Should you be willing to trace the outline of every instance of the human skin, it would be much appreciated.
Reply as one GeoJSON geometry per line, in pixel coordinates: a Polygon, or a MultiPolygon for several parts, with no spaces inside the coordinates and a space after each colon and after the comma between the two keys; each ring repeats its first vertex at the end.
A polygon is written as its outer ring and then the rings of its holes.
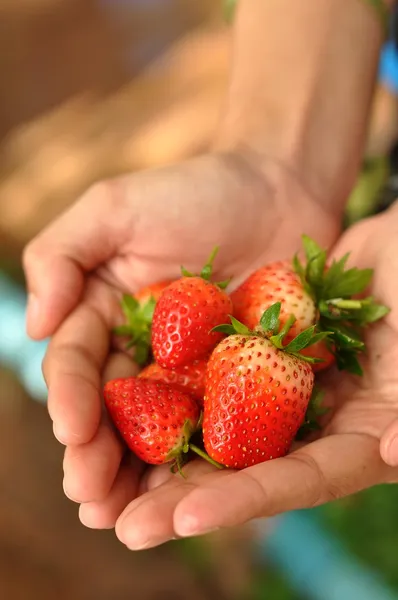
{"type": "Polygon", "coordinates": [[[23,257],[30,295],[27,320],[28,333],[36,339],[52,336],[43,368],[49,392],[48,406],[56,437],[66,446],[64,462],[64,489],[69,498],[81,504],[79,517],[87,526],[96,528],[115,527],[120,540],[135,549],[159,544],[176,535],[193,535],[215,527],[237,524],[258,516],[314,504],[390,478],[390,472],[380,456],[377,441],[361,431],[327,437],[295,455],[238,473],[209,473],[209,466],[200,461],[188,466],[189,482],[169,477],[162,467],[144,471],[144,464],[123,456],[124,450],[103,409],[101,390],[104,380],[137,372],[134,363],[117,347],[109,331],[122,319],[118,302],[122,292],[133,292],[154,281],[177,277],[180,263],[197,272],[212,248],[220,244],[215,276],[222,278],[234,275],[235,286],[255,268],[269,261],[292,256],[299,248],[301,233],[306,233],[328,248],[338,238],[342,209],[360,163],[382,36],[380,26],[370,8],[357,0],[270,0],[266,3],[242,0],[237,14],[229,89],[218,132],[210,153],[172,167],[128,175],[93,186],[77,203],[29,244],[23,257]],[[215,502],[227,497],[221,516],[215,502]],[[342,452],[349,453],[349,460],[341,460],[342,452]]]}

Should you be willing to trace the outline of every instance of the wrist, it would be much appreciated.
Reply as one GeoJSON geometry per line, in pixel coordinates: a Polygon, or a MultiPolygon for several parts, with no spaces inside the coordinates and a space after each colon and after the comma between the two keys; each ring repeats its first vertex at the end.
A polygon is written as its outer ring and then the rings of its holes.
{"type": "Polygon", "coordinates": [[[361,161],[372,94],[377,72],[379,51],[383,40],[383,31],[373,11],[361,0],[304,0],[298,3],[293,0],[271,0],[266,3],[259,3],[255,0],[240,0],[235,27],[235,44],[230,89],[216,144],[218,149],[245,148],[256,155],[260,161],[270,157],[285,165],[296,174],[315,197],[321,198],[330,210],[342,212],[345,200],[354,181],[361,161]]]}

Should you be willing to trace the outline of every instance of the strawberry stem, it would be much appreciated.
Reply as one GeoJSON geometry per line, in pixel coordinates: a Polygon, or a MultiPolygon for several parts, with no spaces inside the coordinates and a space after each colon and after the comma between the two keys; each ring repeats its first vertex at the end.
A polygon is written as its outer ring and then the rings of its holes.
{"type": "Polygon", "coordinates": [[[345,310],[359,310],[361,309],[363,305],[362,301],[358,300],[348,299],[334,299],[332,300],[328,300],[327,303],[337,308],[345,310]]]}
{"type": "Polygon", "coordinates": [[[213,272],[213,263],[216,256],[219,250],[219,246],[216,246],[211,253],[207,261],[200,274],[200,277],[205,280],[208,281],[210,280],[213,272]]]}
{"type": "MultiPolygon", "coordinates": [[[[196,274],[189,271],[182,266],[181,267],[181,272],[184,277],[200,277],[206,281],[210,281],[213,273],[213,263],[219,250],[217,245],[212,251],[206,263],[201,271],[199,275],[196,274]]],[[[232,278],[219,282],[214,282],[212,283],[217,286],[222,290],[226,289],[230,282],[232,278]]]]}
{"type": "Polygon", "coordinates": [[[182,459],[181,455],[177,455],[176,459],[175,460],[175,465],[177,468],[179,474],[185,479],[187,478],[182,469],[184,465],[184,461],[182,459]]]}
{"type": "Polygon", "coordinates": [[[192,451],[212,465],[219,469],[224,469],[223,465],[220,464],[214,460],[206,453],[195,445],[190,443],[189,447],[192,451]]]}

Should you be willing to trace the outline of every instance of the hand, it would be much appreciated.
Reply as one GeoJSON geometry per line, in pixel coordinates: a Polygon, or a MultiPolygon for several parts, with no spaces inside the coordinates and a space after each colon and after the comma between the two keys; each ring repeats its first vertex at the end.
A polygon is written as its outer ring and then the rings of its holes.
{"type": "Polygon", "coordinates": [[[141,484],[147,492],[130,503],[119,518],[115,529],[119,539],[133,549],[154,546],[176,536],[198,535],[218,528],[241,524],[249,520],[297,509],[312,507],[348,495],[375,484],[398,481],[398,469],[387,466],[380,456],[380,439],[382,439],[381,452],[396,465],[398,461],[396,449],[389,445],[392,430],[398,433],[398,280],[398,206],[386,214],[366,221],[348,231],[342,238],[333,253],[338,257],[352,250],[351,262],[360,267],[375,267],[375,273],[372,293],[381,302],[391,307],[391,313],[382,321],[372,326],[367,335],[368,356],[364,363],[364,376],[360,378],[335,371],[325,375],[319,384],[326,390],[326,402],[332,409],[319,439],[301,446],[286,457],[258,465],[239,472],[226,471],[216,472],[200,460],[186,466],[187,480],[171,476],[166,466],[148,471],[141,484]],[[392,422],[389,434],[382,435],[392,422]]]}
{"type": "MultiPolygon", "coordinates": [[[[198,271],[214,246],[220,245],[215,276],[223,278],[234,274],[236,284],[257,266],[277,258],[289,257],[299,248],[301,233],[306,232],[324,245],[331,244],[338,233],[339,219],[326,212],[321,200],[314,200],[289,170],[269,160],[259,165],[253,159],[235,153],[207,155],[178,166],[131,175],[95,185],[69,211],[31,242],[25,253],[24,261],[30,294],[27,321],[29,334],[36,339],[53,336],[44,363],[44,373],[48,387],[48,407],[57,439],[66,446],[64,465],[64,489],[69,498],[82,504],[79,517],[87,526],[99,528],[113,527],[122,511],[147,486],[153,487],[165,471],[156,469],[139,484],[144,465],[123,459],[123,448],[108,423],[103,408],[101,391],[103,382],[117,376],[125,376],[136,373],[136,367],[127,355],[119,351],[110,334],[113,327],[122,321],[119,302],[122,291],[133,293],[149,283],[178,276],[181,261],[190,271],[198,271]]],[[[144,518],[141,531],[155,544],[173,534],[173,512],[179,501],[194,484],[207,465],[200,463],[186,485],[178,477],[170,481],[159,501],[159,513],[151,508],[151,495],[139,497],[142,508],[136,514],[151,513],[152,525],[144,518]]],[[[121,525],[118,530],[122,540],[133,529],[121,525]]],[[[234,486],[235,476],[225,477],[224,472],[214,485],[229,480],[234,486]]],[[[236,520],[236,510],[232,507],[228,520],[236,520]]],[[[237,475],[237,485],[244,476],[237,475]]]]}

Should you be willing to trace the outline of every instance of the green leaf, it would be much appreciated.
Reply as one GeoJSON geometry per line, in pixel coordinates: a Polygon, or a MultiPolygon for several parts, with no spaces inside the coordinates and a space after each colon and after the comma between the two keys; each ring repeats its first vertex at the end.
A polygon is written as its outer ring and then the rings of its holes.
{"type": "Polygon", "coordinates": [[[129,319],[131,315],[135,313],[139,307],[139,303],[134,296],[124,294],[122,298],[122,302],[121,302],[123,313],[124,311],[125,316],[129,319]]]}
{"type": "Polygon", "coordinates": [[[309,363],[310,364],[319,364],[325,362],[324,359],[311,357],[309,356],[304,355],[299,352],[290,352],[291,355],[296,357],[299,359],[309,363]]]}
{"type": "Polygon", "coordinates": [[[307,348],[323,340],[325,340],[329,338],[332,333],[333,332],[327,331],[323,331],[315,334],[311,338],[306,346],[306,348],[307,348]]]}
{"type": "Polygon", "coordinates": [[[339,277],[334,280],[332,284],[327,287],[325,283],[323,290],[323,299],[342,298],[349,298],[363,292],[368,286],[371,280],[373,273],[373,269],[361,269],[353,268],[341,273],[339,277]]]}
{"type": "Polygon", "coordinates": [[[262,328],[265,332],[277,332],[279,327],[279,317],[281,309],[281,302],[277,302],[268,308],[263,314],[260,320],[260,324],[262,328]]]}
{"type": "Polygon", "coordinates": [[[327,252],[320,247],[316,242],[304,234],[302,240],[307,261],[304,278],[301,274],[302,282],[307,293],[315,299],[319,297],[322,285],[327,257],[327,252]]]}
{"type": "Polygon", "coordinates": [[[358,320],[360,326],[364,327],[368,324],[373,323],[385,317],[390,311],[390,309],[384,305],[378,304],[371,299],[370,298],[370,302],[366,304],[363,303],[362,308],[353,315],[356,320],[358,320]]]}
{"type": "Polygon", "coordinates": [[[145,321],[148,323],[152,323],[154,311],[156,305],[156,301],[154,297],[152,295],[147,302],[141,307],[139,312],[143,319],[145,321]]]}
{"type": "Polygon", "coordinates": [[[185,277],[194,277],[197,276],[193,273],[189,271],[182,266],[181,267],[181,274],[185,277]]]}
{"type": "Polygon", "coordinates": [[[134,360],[138,365],[142,366],[146,364],[148,360],[149,352],[149,345],[145,343],[140,343],[136,344],[133,344],[135,348],[134,356],[134,360]]]}
{"type": "Polygon", "coordinates": [[[154,309],[156,302],[154,298],[150,298],[143,306],[132,296],[124,295],[122,299],[122,307],[127,320],[127,324],[114,328],[114,334],[129,338],[125,349],[135,348],[135,360],[139,365],[143,365],[147,363],[150,351],[151,331],[151,327],[154,309]]]}
{"type": "Polygon", "coordinates": [[[232,316],[230,316],[232,326],[233,326],[235,332],[242,335],[248,335],[252,334],[252,331],[246,326],[232,316]]]}
{"type": "Polygon", "coordinates": [[[362,368],[355,353],[350,351],[341,351],[336,354],[336,363],[339,370],[344,370],[350,373],[355,375],[362,376],[363,372],[362,368]]]}
{"type": "Polygon", "coordinates": [[[308,262],[306,272],[306,278],[309,284],[314,290],[316,296],[318,296],[322,285],[325,268],[327,257],[326,251],[323,251],[317,256],[308,262]]]}
{"type": "Polygon", "coordinates": [[[319,431],[321,428],[319,424],[315,421],[309,420],[305,420],[303,424],[300,427],[295,437],[296,442],[297,441],[303,441],[309,434],[314,432],[315,431],[319,431]]]}
{"type": "Polygon", "coordinates": [[[325,392],[316,385],[314,385],[313,391],[311,397],[308,407],[308,411],[311,418],[322,416],[328,412],[329,412],[329,408],[323,406],[324,396],[325,398],[325,392]]]}
{"type": "Polygon", "coordinates": [[[310,341],[314,334],[315,329],[315,325],[305,330],[299,334],[284,348],[287,352],[292,353],[297,353],[307,347],[310,341]]]}
{"type": "Polygon", "coordinates": [[[123,336],[127,336],[131,335],[131,328],[127,325],[122,325],[113,328],[113,333],[116,335],[123,336]]]}
{"type": "Polygon", "coordinates": [[[302,264],[299,259],[297,254],[295,254],[292,262],[293,266],[293,269],[300,278],[303,283],[304,283],[305,279],[305,270],[302,264]]]}
{"type": "Polygon", "coordinates": [[[318,257],[320,254],[324,253],[324,250],[312,239],[308,236],[304,234],[302,237],[302,242],[306,257],[308,263],[318,257]]]}
{"type": "Polygon", "coordinates": [[[320,417],[328,413],[330,409],[323,406],[324,392],[316,386],[314,386],[313,392],[306,412],[305,419],[296,436],[295,440],[303,440],[309,433],[320,430],[321,428],[319,421],[320,417]]]}
{"type": "Polygon", "coordinates": [[[322,298],[327,299],[331,298],[339,296],[332,291],[334,286],[339,280],[344,272],[345,266],[349,256],[348,253],[339,260],[334,260],[329,268],[324,275],[324,278],[322,290],[322,298]]]}
{"type": "Polygon", "coordinates": [[[353,328],[348,325],[342,323],[336,324],[332,323],[328,323],[328,327],[329,331],[333,334],[333,340],[338,350],[339,349],[352,349],[363,350],[365,346],[363,341],[360,336],[360,332],[353,328]]]}
{"type": "Polygon", "coordinates": [[[232,277],[228,279],[220,282],[215,283],[219,288],[223,290],[227,288],[230,283],[232,279],[232,277]]]}
{"type": "Polygon", "coordinates": [[[227,334],[228,336],[236,334],[236,332],[233,326],[228,324],[224,324],[216,326],[210,330],[212,331],[210,332],[218,332],[227,334]]]}

